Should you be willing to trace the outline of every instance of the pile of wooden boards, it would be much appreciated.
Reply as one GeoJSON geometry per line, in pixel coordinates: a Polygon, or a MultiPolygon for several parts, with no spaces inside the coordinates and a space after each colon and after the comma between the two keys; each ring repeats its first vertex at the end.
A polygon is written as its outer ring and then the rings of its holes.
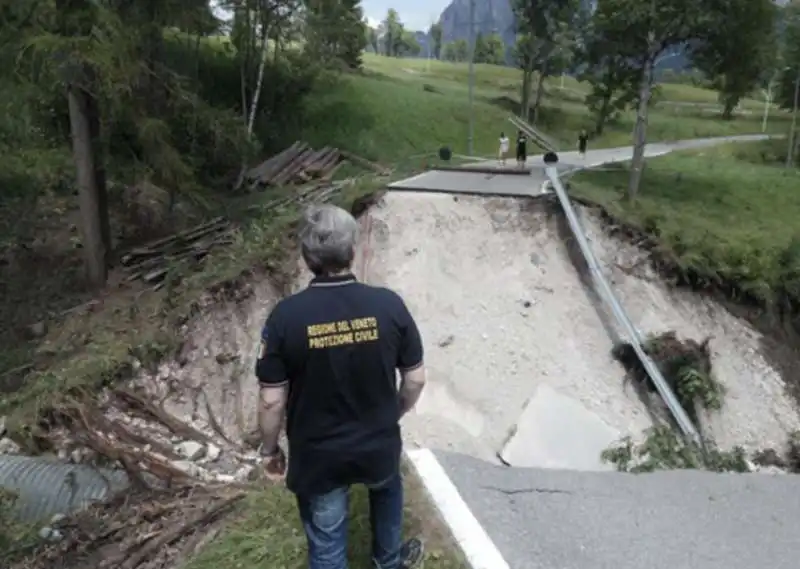
{"type": "Polygon", "coordinates": [[[288,148],[255,167],[246,173],[246,179],[254,190],[259,187],[291,185],[297,183],[303,184],[315,179],[330,179],[343,161],[338,149],[326,147],[318,151],[313,150],[307,143],[298,141],[288,148]]]}
{"type": "MultiPolygon", "coordinates": [[[[146,244],[130,251],[121,257],[121,264],[126,274],[125,282],[131,282],[139,280],[151,285],[157,290],[163,287],[170,268],[179,263],[189,262],[199,264],[215,247],[233,244],[235,227],[223,217],[218,217],[210,221],[164,238],[146,244]]],[[[329,201],[346,186],[353,183],[353,179],[334,182],[318,181],[300,188],[291,194],[276,198],[247,208],[260,214],[291,205],[305,206],[311,203],[324,203],[329,201]]]]}
{"type": "Polygon", "coordinates": [[[386,174],[386,169],[363,158],[339,149],[327,146],[319,150],[314,150],[308,143],[297,141],[287,149],[251,169],[244,176],[251,189],[260,189],[272,186],[283,186],[297,184],[307,184],[313,180],[330,181],[336,172],[345,161],[350,161],[361,167],[368,168],[380,174],[386,174]]]}
{"type": "Polygon", "coordinates": [[[199,262],[215,247],[233,243],[233,226],[221,216],[210,221],[162,239],[157,240],[132,250],[122,257],[121,263],[127,273],[126,282],[131,282],[140,279],[146,283],[161,283],[173,264],[188,261],[199,262]]]}

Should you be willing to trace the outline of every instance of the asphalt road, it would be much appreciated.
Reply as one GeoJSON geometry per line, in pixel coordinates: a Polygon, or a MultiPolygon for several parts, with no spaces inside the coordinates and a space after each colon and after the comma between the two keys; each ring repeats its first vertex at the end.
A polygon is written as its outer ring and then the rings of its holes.
{"type": "MultiPolygon", "coordinates": [[[[547,179],[544,172],[543,154],[530,157],[528,164],[532,167],[531,176],[476,173],[472,172],[442,171],[429,171],[407,179],[390,184],[388,188],[398,190],[421,191],[512,197],[540,194],[547,179]]],[[[589,150],[583,159],[574,151],[560,152],[558,168],[561,173],[573,173],[582,169],[597,167],[606,164],[624,162],[632,160],[633,146],[589,150]]],[[[731,142],[749,142],[769,139],[769,135],[737,135],[724,137],[694,139],[648,144],[646,148],[646,157],[654,157],[667,154],[674,151],[703,148],[731,142]]],[[[489,168],[500,168],[500,163],[496,160],[487,160],[469,165],[489,168]]]]}
{"type": "Polygon", "coordinates": [[[442,452],[434,453],[475,515],[512,569],[756,569],[792,569],[797,567],[797,553],[800,549],[800,533],[797,528],[800,505],[800,477],[791,475],[745,474],[717,474],[695,471],[677,471],[638,475],[613,473],[511,468],[491,465],[470,457],[442,452]]]}

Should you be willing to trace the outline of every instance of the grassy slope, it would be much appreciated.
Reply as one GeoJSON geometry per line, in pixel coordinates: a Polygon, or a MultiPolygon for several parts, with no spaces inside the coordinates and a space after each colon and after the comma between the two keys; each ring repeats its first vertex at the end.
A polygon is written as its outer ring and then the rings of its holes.
{"type": "MultiPolygon", "coordinates": [[[[305,538],[292,495],[279,488],[273,487],[251,493],[243,507],[239,518],[227,527],[222,537],[213,542],[188,564],[185,569],[217,569],[221,567],[243,567],[249,569],[302,569],[307,567],[305,538]]],[[[424,538],[426,545],[425,567],[429,569],[460,569],[468,567],[460,552],[454,551],[450,544],[450,537],[443,529],[436,510],[432,507],[415,475],[407,473],[405,477],[406,487],[405,528],[407,537],[418,535],[424,538]]],[[[349,523],[349,552],[350,566],[354,569],[372,569],[367,493],[363,487],[355,487],[351,494],[351,517],[349,523]]]]}
{"type": "Polygon", "coordinates": [[[797,222],[800,217],[800,171],[785,169],[776,158],[786,142],[779,140],[762,143],[733,144],[700,151],[683,152],[648,161],[639,198],[634,205],[623,199],[627,186],[628,169],[623,167],[576,175],[573,185],[573,193],[601,204],[615,217],[655,235],[680,267],[694,271],[712,283],[720,278],[737,283],[742,290],[764,302],[769,301],[788,275],[778,262],[795,238],[800,237],[800,227],[797,222]]]}
{"type": "MultiPolygon", "coordinates": [[[[250,221],[237,244],[215,254],[202,271],[189,277],[169,299],[162,293],[148,293],[136,298],[137,311],[130,310],[131,296],[110,295],[101,310],[70,318],[52,330],[44,345],[56,362],[41,373],[29,378],[26,389],[0,401],[0,415],[8,413],[11,428],[26,424],[37,410],[56,403],[67,387],[80,387],[93,392],[103,383],[113,378],[134,357],[155,360],[168,354],[175,341],[173,325],[204,288],[239,275],[242,270],[269,264],[281,255],[281,240],[298,212],[289,210],[250,221]]],[[[301,136],[315,145],[335,145],[398,166],[405,172],[421,166],[420,154],[434,152],[443,143],[465,153],[469,112],[465,66],[432,62],[428,73],[425,60],[394,60],[368,56],[366,73],[349,77],[317,96],[301,136]],[[427,83],[434,93],[422,89],[427,83]]],[[[273,489],[255,493],[241,520],[194,562],[193,569],[206,569],[224,562],[235,566],[274,567],[300,567],[304,549],[290,498],[284,493],[273,489]],[[278,543],[279,556],[264,555],[263,543],[278,543]]],[[[493,155],[499,130],[511,130],[506,119],[518,89],[519,71],[482,65],[477,67],[475,113],[475,153],[493,155]]],[[[759,131],[757,121],[746,118],[726,123],[685,109],[657,108],[651,119],[651,140],[759,131]]],[[[581,105],[581,86],[568,79],[562,91],[557,80],[549,82],[543,117],[545,131],[570,145],[580,129],[592,126],[581,105]]],[[[595,146],[629,144],[632,116],[624,116],[595,146]]],[[[354,525],[356,549],[363,560],[366,541],[366,513],[363,498],[355,501],[354,525]]],[[[692,101],[714,102],[715,94],[682,86],[678,89],[665,88],[665,94],[692,101]]],[[[604,190],[599,182],[586,189],[598,198],[613,202],[614,190],[604,190]]],[[[460,567],[461,561],[443,553],[432,567],[460,567]]],[[[367,181],[350,191],[341,204],[375,187],[367,181]]],[[[410,488],[420,508],[419,489],[410,488]]],[[[647,181],[652,184],[656,169],[647,181]]],[[[777,119],[774,128],[783,127],[777,119]]]]}
{"type": "MultiPolygon", "coordinates": [[[[469,115],[467,65],[424,60],[399,60],[368,54],[365,58],[366,76],[349,78],[347,84],[349,103],[336,102],[331,115],[348,107],[359,122],[350,121],[348,128],[329,134],[328,121],[320,120],[318,129],[312,129],[313,135],[321,131],[346,143],[355,143],[366,152],[386,152],[398,158],[418,152],[432,151],[442,144],[448,144],[458,153],[466,152],[467,126],[469,115]],[[391,139],[393,149],[379,149],[377,145],[391,139]],[[438,93],[425,92],[424,85],[437,89],[438,93]]],[[[518,102],[520,74],[516,69],[477,64],[475,80],[475,153],[489,156],[496,152],[496,141],[502,129],[508,133],[513,127],[506,120],[518,102]]],[[[690,107],[658,104],[651,113],[648,134],[651,141],[761,132],[760,113],[744,115],[732,121],[722,121],[712,114],[690,107]]],[[[572,146],[581,128],[592,129],[593,123],[583,104],[586,86],[566,77],[563,91],[558,78],[548,80],[540,124],[543,130],[566,146],[572,146]]],[[[596,147],[630,145],[634,113],[626,113],[615,123],[608,126],[604,135],[592,143],[596,147]]],[[[685,85],[662,85],[662,100],[687,103],[716,101],[716,93],[685,85]]],[[[787,116],[783,113],[774,113],[768,129],[773,132],[785,132],[787,116]]],[[[320,109],[332,104],[329,99],[320,103],[320,109]]],[[[339,124],[348,122],[349,118],[340,114],[339,124]]],[[[760,109],[761,102],[751,101],[760,109]]]]}

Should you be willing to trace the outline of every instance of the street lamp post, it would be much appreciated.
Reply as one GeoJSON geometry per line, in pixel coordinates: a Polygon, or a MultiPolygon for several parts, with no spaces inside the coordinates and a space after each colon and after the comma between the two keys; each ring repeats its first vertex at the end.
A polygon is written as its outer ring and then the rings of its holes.
{"type": "Polygon", "coordinates": [[[794,84],[792,121],[790,130],[786,161],[786,167],[791,168],[794,162],[795,144],[796,129],[797,125],[798,105],[800,97],[800,70],[798,70],[796,76],[794,84]]]}
{"type": "Polygon", "coordinates": [[[474,138],[474,112],[473,108],[474,92],[474,85],[475,81],[474,72],[475,44],[475,0],[470,0],[469,9],[469,83],[468,91],[469,107],[468,148],[468,153],[471,157],[474,152],[473,144],[474,138]]]}

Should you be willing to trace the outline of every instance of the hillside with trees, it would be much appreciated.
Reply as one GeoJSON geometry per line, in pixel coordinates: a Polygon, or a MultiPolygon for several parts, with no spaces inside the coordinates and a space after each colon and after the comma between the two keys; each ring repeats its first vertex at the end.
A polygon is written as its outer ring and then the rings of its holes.
{"type": "MultiPolygon", "coordinates": [[[[400,3],[370,29],[359,1],[315,2],[308,0],[224,0],[222,13],[205,0],[20,0],[0,5],[0,153],[0,441],[13,438],[20,453],[43,453],[47,431],[62,409],[88,398],[178,353],[186,324],[210,303],[237,303],[237,294],[257,276],[273,279],[279,289],[301,206],[322,198],[346,206],[395,180],[429,169],[444,146],[455,156],[468,153],[467,138],[474,132],[474,157],[495,158],[499,132],[509,132],[508,115],[522,116],[569,153],[581,131],[590,131],[590,148],[633,146],[632,165],[577,175],[572,193],[651,246],[677,283],[724,293],[728,300],[774,313],[792,330],[800,332],[800,236],[797,231],[797,110],[800,103],[800,3],[780,7],[770,0],[602,0],[596,8],[583,0],[498,0],[479,4],[477,20],[507,23],[476,26],[473,45],[462,32],[463,0],[424,33],[408,29],[400,3]],[[647,143],[764,132],[781,137],[736,151],[726,149],[645,161],[647,143]],[[691,67],[688,73],[659,74],[657,70],[679,57],[691,67]]],[[[250,543],[261,543],[265,526],[283,542],[297,544],[295,529],[275,516],[251,521],[250,543]]],[[[272,507],[282,499],[275,492],[255,503],[272,507]]],[[[255,544],[247,561],[261,564],[255,544]]],[[[359,515],[366,521],[363,495],[359,515]]]]}

